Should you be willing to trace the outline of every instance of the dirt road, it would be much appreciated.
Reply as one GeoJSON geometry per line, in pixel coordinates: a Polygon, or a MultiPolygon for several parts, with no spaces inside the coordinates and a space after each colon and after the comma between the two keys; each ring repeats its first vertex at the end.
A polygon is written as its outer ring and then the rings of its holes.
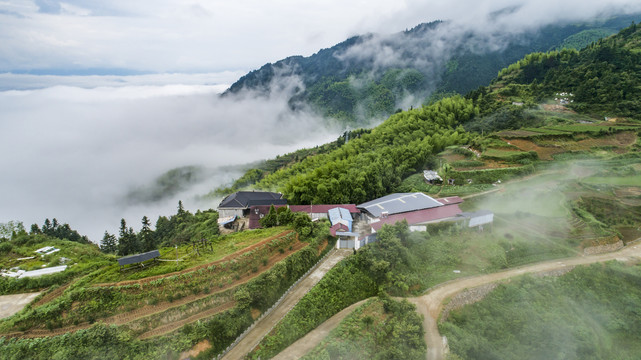
{"type": "Polygon", "coordinates": [[[8,295],[0,296],[0,319],[8,317],[20,311],[21,310],[36,297],[41,293],[39,291],[34,293],[29,293],[12,295],[8,295]]]}
{"type": "Polygon", "coordinates": [[[300,282],[298,286],[288,294],[280,304],[270,314],[266,316],[231,350],[222,359],[234,360],[241,359],[253,349],[271,330],[298,302],[310,289],[320,281],[325,274],[339,262],[347,256],[353,251],[344,249],[335,251],[331,254],[313,271],[304,279],[300,282]]]}
{"type": "Polygon", "coordinates": [[[318,344],[329,334],[329,332],[339,325],[342,320],[359,306],[365,303],[369,299],[366,299],[349,306],[333,316],[320,325],[315,329],[291,345],[272,359],[275,360],[295,360],[300,358],[315,347],[318,344]]]}
{"type": "MultiPolygon", "coordinates": [[[[417,310],[424,318],[423,325],[425,332],[425,339],[428,349],[426,356],[427,360],[443,360],[447,348],[445,339],[439,334],[437,324],[438,318],[443,308],[443,302],[462,291],[528,273],[539,273],[550,272],[574,266],[616,260],[625,262],[641,260],[641,244],[634,243],[618,251],[610,253],[572,258],[559,259],[516,268],[492,274],[468,277],[454,280],[441,284],[429,290],[425,295],[406,299],[417,306],[417,310]]],[[[350,306],[332,317],[301,339],[286,349],[273,359],[279,360],[296,359],[301,357],[320,343],[330,331],[334,328],[362,302],[350,306]]]]}
{"type": "Polygon", "coordinates": [[[529,273],[538,273],[552,271],[574,266],[616,260],[627,262],[641,259],[641,245],[636,243],[615,252],[582,257],[561,259],[525,266],[491,274],[464,278],[448,282],[433,288],[425,295],[407,300],[417,305],[418,312],[424,315],[425,340],[428,348],[427,360],[439,360],[444,359],[445,349],[444,339],[440,336],[437,326],[437,321],[443,307],[443,302],[447,299],[466,289],[477,287],[490,283],[529,273]]]}

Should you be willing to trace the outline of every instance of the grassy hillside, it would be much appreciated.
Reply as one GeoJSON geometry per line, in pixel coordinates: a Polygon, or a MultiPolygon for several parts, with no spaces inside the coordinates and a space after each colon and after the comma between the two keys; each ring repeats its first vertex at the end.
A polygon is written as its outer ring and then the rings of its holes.
{"type": "Polygon", "coordinates": [[[637,335],[640,330],[641,318],[637,310],[641,303],[641,292],[639,286],[641,279],[641,268],[637,266],[627,266],[615,262],[577,268],[562,277],[526,277],[499,286],[480,302],[452,312],[446,321],[439,326],[442,334],[447,336],[450,349],[459,359],[628,359],[636,358],[641,350],[637,335]]]}
{"type": "MultiPolygon", "coordinates": [[[[0,321],[0,340],[3,350],[1,358],[47,358],[104,358],[104,353],[119,358],[145,359],[150,358],[175,358],[198,344],[202,355],[210,358],[224,349],[258,317],[280,297],[284,291],[331,249],[333,243],[328,241],[328,226],[324,223],[312,223],[308,220],[306,236],[288,228],[280,227],[223,236],[210,248],[195,249],[190,243],[161,250],[161,259],[144,267],[136,266],[120,271],[114,257],[100,254],[94,245],[88,262],[92,266],[82,273],[66,271],[64,281],[58,281],[18,314],[0,321]]],[[[65,249],[64,255],[75,259],[86,252],[60,241],[53,244],[65,249]]],[[[49,286],[55,275],[40,277],[41,287],[49,286]]],[[[16,280],[11,280],[6,284],[16,284],[16,280]]]]}

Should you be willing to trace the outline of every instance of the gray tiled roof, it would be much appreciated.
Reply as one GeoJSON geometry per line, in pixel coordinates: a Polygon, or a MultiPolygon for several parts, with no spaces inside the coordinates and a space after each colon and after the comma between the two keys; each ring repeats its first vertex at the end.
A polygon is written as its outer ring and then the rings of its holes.
{"type": "Polygon", "coordinates": [[[365,210],[376,217],[380,217],[383,212],[387,212],[389,215],[443,206],[441,203],[422,193],[419,192],[415,193],[397,193],[388,195],[381,198],[370,201],[357,206],[359,208],[365,210]]]}
{"type": "Polygon", "coordinates": [[[229,195],[220,202],[218,208],[249,208],[250,206],[261,205],[287,205],[287,200],[282,198],[282,194],[273,192],[245,191],[240,191],[229,195]]]}

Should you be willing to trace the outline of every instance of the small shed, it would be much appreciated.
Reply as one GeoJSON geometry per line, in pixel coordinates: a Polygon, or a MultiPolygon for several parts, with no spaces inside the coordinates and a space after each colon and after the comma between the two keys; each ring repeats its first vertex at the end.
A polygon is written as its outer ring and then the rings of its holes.
{"type": "Polygon", "coordinates": [[[438,183],[442,183],[443,179],[439,176],[437,172],[433,170],[424,170],[423,172],[424,180],[431,184],[438,183]]]}
{"type": "Polygon", "coordinates": [[[478,227],[482,230],[483,226],[489,224],[493,224],[493,212],[489,210],[481,210],[474,212],[464,212],[457,215],[463,217],[467,226],[471,228],[474,227],[478,227]]]}
{"type": "Polygon", "coordinates": [[[145,261],[151,260],[160,257],[159,250],[153,250],[148,252],[132,255],[127,256],[117,259],[118,263],[123,271],[124,266],[134,264],[141,263],[141,264],[145,261]]]}
{"type": "Polygon", "coordinates": [[[349,210],[345,208],[340,207],[336,207],[328,210],[328,215],[331,225],[333,226],[340,223],[347,226],[348,231],[352,232],[352,226],[353,220],[349,210]]]}

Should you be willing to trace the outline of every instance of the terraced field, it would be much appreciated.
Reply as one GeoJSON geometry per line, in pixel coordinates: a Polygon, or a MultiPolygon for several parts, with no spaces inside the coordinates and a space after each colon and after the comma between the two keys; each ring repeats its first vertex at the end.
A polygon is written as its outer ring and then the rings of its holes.
{"type": "Polygon", "coordinates": [[[52,305],[57,310],[57,305],[71,301],[71,305],[63,310],[59,326],[47,328],[47,323],[16,320],[13,328],[21,331],[3,331],[0,335],[10,337],[28,338],[48,336],[54,336],[89,328],[97,320],[110,325],[126,325],[137,333],[140,340],[169,333],[187,324],[210,317],[236,305],[233,294],[236,287],[258,276],[288,256],[306,247],[308,243],[300,242],[296,233],[288,230],[259,242],[216,261],[181,271],[137,280],[98,284],[85,289],[82,296],[69,290],[69,286],[60,287],[44,296],[34,304],[34,311],[52,305]],[[107,302],[119,304],[105,308],[107,302]],[[96,299],[105,299],[104,303],[96,299]]]}

